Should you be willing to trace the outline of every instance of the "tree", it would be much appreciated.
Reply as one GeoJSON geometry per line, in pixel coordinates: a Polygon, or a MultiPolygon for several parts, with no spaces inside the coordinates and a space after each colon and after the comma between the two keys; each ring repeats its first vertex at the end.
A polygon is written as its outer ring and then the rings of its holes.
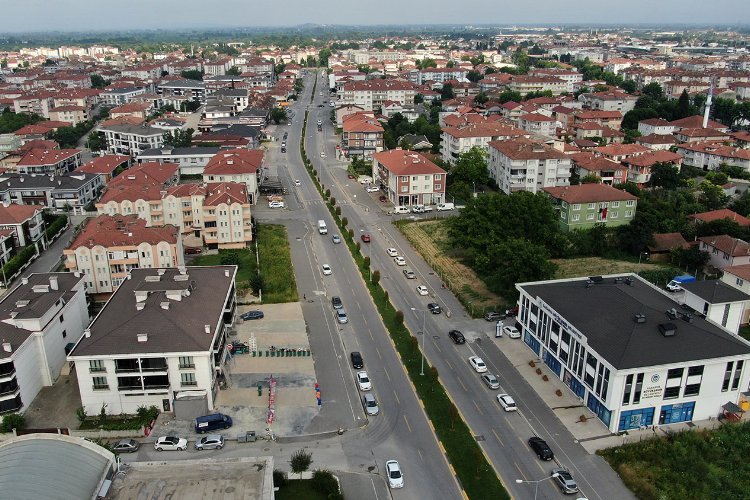
{"type": "Polygon", "coordinates": [[[679,98],[678,103],[676,116],[673,118],[679,119],[687,117],[693,115],[696,110],[693,107],[690,102],[690,98],[688,94],[686,89],[684,89],[679,98]]]}
{"type": "Polygon", "coordinates": [[[200,81],[203,81],[204,72],[199,70],[185,70],[180,73],[181,77],[185,79],[200,81]]]}
{"type": "Polygon", "coordinates": [[[18,114],[6,109],[0,116],[0,134],[12,133],[22,128],[27,125],[34,124],[45,119],[42,116],[35,114],[18,113],[18,114]]]}
{"type": "Polygon", "coordinates": [[[646,85],[642,89],[642,93],[647,96],[651,97],[656,100],[660,99],[660,98],[664,97],[663,89],[659,83],[654,81],[646,85]]]}
{"type": "Polygon", "coordinates": [[[452,84],[448,83],[445,83],[442,88],[441,91],[441,100],[444,100],[443,101],[452,99],[455,97],[455,93],[454,93],[452,84]]]}
{"type": "Polygon", "coordinates": [[[450,69],[455,67],[455,62],[453,60],[449,60],[446,64],[446,68],[450,69]]]}
{"type": "Polygon", "coordinates": [[[232,66],[226,71],[226,75],[234,76],[238,76],[241,74],[241,70],[236,66],[232,66]]]}
{"type": "Polygon", "coordinates": [[[602,179],[595,174],[591,173],[590,173],[581,178],[580,181],[581,184],[596,184],[601,183],[602,179]]]}
{"type": "Polygon", "coordinates": [[[529,66],[529,59],[528,55],[524,49],[519,47],[512,56],[512,61],[517,67],[519,73],[524,74],[528,72],[529,66]]]}
{"type": "Polygon", "coordinates": [[[729,179],[727,174],[723,172],[719,171],[710,171],[705,174],[705,179],[718,186],[722,186],[727,183],[729,179]]]}
{"type": "Polygon", "coordinates": [[[517,283],[550,279],[554,276],[557,266],[549,260],[549,253],[543,245],[532,243],[524,238],[509,238],[490,248],[487,255],[479,256],[476,267],[480,275],[484,274],[488,288],[506,298],[511,298],[516,296],[515,284],[517,283]]]}
{"type": "Polygon", "coordinates": [[[624,80],[620,87],[628,93],[632,94],[636,92],[637,88],[637,84],[632,80],[624,80]]]}
{"type": "Polygon", "coordinates": [[[320,50],[318,55],[318,59],[320,66],[325,67],[329,66],[328,65],[328,61],[329,57],[333,54],[330,48],[324,48],[320,50]]]}
{"type": "Polygon", "coordinates": [[[112,82],[105,79],[101,76],[97,74],[91,74],[90,76],[91,84],[92,88],[99,89],[105,88],[107,86],[112,82]]]}
{"type": "Polygon", "coordinates": [[[167,146],[171,146],[175,148],[180,147],[189,147],[192,142],[192,137],[195,129],[189,128],[185,130],[180,130],[168,131],[163,134],[163,143],[167,146]]]}
{"type": "Polygon", "coordinates": [[[649,183],[651,187],[661,187],[667,189],[675,189],[681,184],[681,180],[678,168],[671,163],[657,162],[651,169],[651,178],[649,183]]]}
{"type": "Polygon", "coordinates": [[[486,103],[489,99],[484,93],[481,92],[474,97],[474,102],[478,104],[482,104],[486,103]]]}
{"type": "Polygon", "coordinates": [[[15,413],[11,413],[4,416],[0,425],[0,432],[9,433],[13,431],[13,429],[20,430],[24,429],[26,425],[25,417],[23,415],[15,413]]]}
{"type": "Polygon", "coordinates": [[[484,185],[489,182],[489,173],[487,163],[487,154],[481,147],[475,146],[468,151],[459,155],[455,165],[450,171],[449,182],[464,182],[468,184],[476,183],[474,184],[484,185]]]}
{"type": "Polygon", "coordinates": [[[698,198],[700,202],[705,206],[706,210],[714,210],[723,208],[727,201],[727,197],[721,187],[716,185],[709,181],[705,180],[700,184],[699,189],[700,193],[698,198]]]}
{"type": "Polygon", "coordinates": [[[103,150],[107,148],[107,143],[106,138],[104,133],[99,131],[95,131],[90,133],[87,139],[87,144],[88,148],[92,151],[99,151],[103,150]]]}
{"type": "Polygon", "coordinates": [[[506,90],[501,93],[499,97],[499,102],[504,104],[511,101],[520,103],[524,97],[519,93],[521,92],[506,90]]]}
{"type": "Polygon", "coordinates": [[[730,204],[729,208],[741,215],[746,216],[750,215],[750,190],[746,190],[736,199],[730,204]]]}
{"type": "Polygon", "coordinates": [[[467,72],[466,78],[470,81],[475,83],[482,79],[483,77],[482,73],[479,73],[481,72],[474,70],[470,70],[472,71],[467,72]]]}
{"type": "Polygon", "coordinates": [[[312,458],[312,454],[303,449],[299,449],[293,453],[289,462],[293,473],[300,474],[300,479],[303,472],[307,471],[313,462],[312,458]]]}
{"type": "Polygon", "coordinates": [[[271,119],[275,124],[279,124],[281,122],[287,120],[287,111],[283,108],[274,108],[271,113],[271,119]]]}
{"type": "Polygon", "coordinates": [[[710,259],[710,255],[706,251],[701,251],[699,245],[692,245],[687,248],[676,248],[671,251],[671,262],[678,267],[685,269],[697,269],[704,266],[710,259]]]}

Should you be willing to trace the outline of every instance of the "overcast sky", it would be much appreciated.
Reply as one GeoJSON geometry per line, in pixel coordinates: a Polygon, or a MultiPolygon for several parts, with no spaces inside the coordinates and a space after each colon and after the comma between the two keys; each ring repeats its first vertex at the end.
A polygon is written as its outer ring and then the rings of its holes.
{"type": "Polygon", "coordinates": [[[328,24],[508,24],[603,23],[612,24],[641,23],[750,23],[750,0],[531,0],[377,0],[373,1],[337,0],[108,0],[0,0],[0,32],[112,30],[149,29],[278,26],[292,26],[305,23],[328,24]]]}

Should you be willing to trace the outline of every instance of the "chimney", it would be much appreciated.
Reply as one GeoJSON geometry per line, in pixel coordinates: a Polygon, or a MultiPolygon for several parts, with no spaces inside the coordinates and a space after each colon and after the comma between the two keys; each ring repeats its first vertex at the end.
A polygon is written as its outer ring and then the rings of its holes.
{"type": "Polygon", "coordinates": [[[55,291],[59,289],[58,282],[58,277],[56,276],[52,276],[49,278],[50,286],[50,290],[55,290],[55,291]]]}
{"type": "Polygon", "coordinates": [[[230,275],[229,270],[225,270],[224,275],[225,273],[225,277],[229,277],[230,275]]]}
{"type": "Polygon", "coordinates": [[[4,351],[9,353],[12,352],[12,347],[10,343],[11,342],[3,342],[2,345],[4,351]]]}
{"type": "Polygon", "coordinates": [[[27,285],[29,282],[28,278],[26,277],[27,278],[22,278],[22,283],[23,285],[27,285]]]}
{"type": "Polygon", "coordinates": [[[91,330],[88,328],[87,327],[84,331],[84,334],[85,338],[90,338],[91,336],[91,330]]]}
{"type": "Polygon", "coordinates": [[[146,333],[139,333],[141,334],[137,334],[137,341],[140,343],[144,343],[148,341],[148,334],[146,333]]]}
{"type": "Polygon", "coordinates": [[[204,325],[204,330],[206,334],[210,334],[211,332],[211,328],[209,324],[205,324],[207,325],[204,325]]]}

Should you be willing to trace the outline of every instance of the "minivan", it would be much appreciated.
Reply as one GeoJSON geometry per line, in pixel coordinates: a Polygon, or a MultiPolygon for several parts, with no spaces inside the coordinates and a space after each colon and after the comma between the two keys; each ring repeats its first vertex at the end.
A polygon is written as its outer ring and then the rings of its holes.
{"type": "Polygon", "coordinates": [[[198,433],[204,433],[220,429],[226,429],[232,426],[232,420],[230,416],[219,413],[202,416],[195,419],[195,431],[198,433]]]}
{"type": "Polygon", "coordinates": [[[410,212],[408,206],[396,206],[394,209],[394,213],[399,214],[407,214],[410,212]]]}
{"type": "Polygon", "coordinates": [[[438,206],[436,207],[437,211],[444,211],[453,210],[455,207],[454,203],[441,203],[436,205],[438,206]]]}
{"type": "Polygon", "coordinates": [[[326,224],[324,220],[319,220],[318,223],[318,228],[319,234],[324,235],[322,234],[327,234],[327,228],[326,224]]]}

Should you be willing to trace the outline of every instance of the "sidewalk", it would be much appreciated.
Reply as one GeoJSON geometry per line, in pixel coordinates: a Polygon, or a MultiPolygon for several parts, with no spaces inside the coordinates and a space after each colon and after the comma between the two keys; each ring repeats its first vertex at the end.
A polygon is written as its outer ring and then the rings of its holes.
{"type": "Polygon", "coordinates": [[[707,420],[690,422],[640,430],[630,430],[624,435],[612,434],[593,412],[587,408],[584,402],[573,394],[569,388],[535,355],[521,339],[511,339],[505,336],[501,338],[489,337],[532,387],[535,391],[553,411],[557,417],[581,445],[585,449],[592,454],[598,450],[666,435],[667,432],[677,432],[690,429],[713,429],[720,425],[717,420],[707,420]],[[534,362],[533,368],[529,362],[534,362]],[[545,374],[549,380],[544,380],[545,374]]]}

